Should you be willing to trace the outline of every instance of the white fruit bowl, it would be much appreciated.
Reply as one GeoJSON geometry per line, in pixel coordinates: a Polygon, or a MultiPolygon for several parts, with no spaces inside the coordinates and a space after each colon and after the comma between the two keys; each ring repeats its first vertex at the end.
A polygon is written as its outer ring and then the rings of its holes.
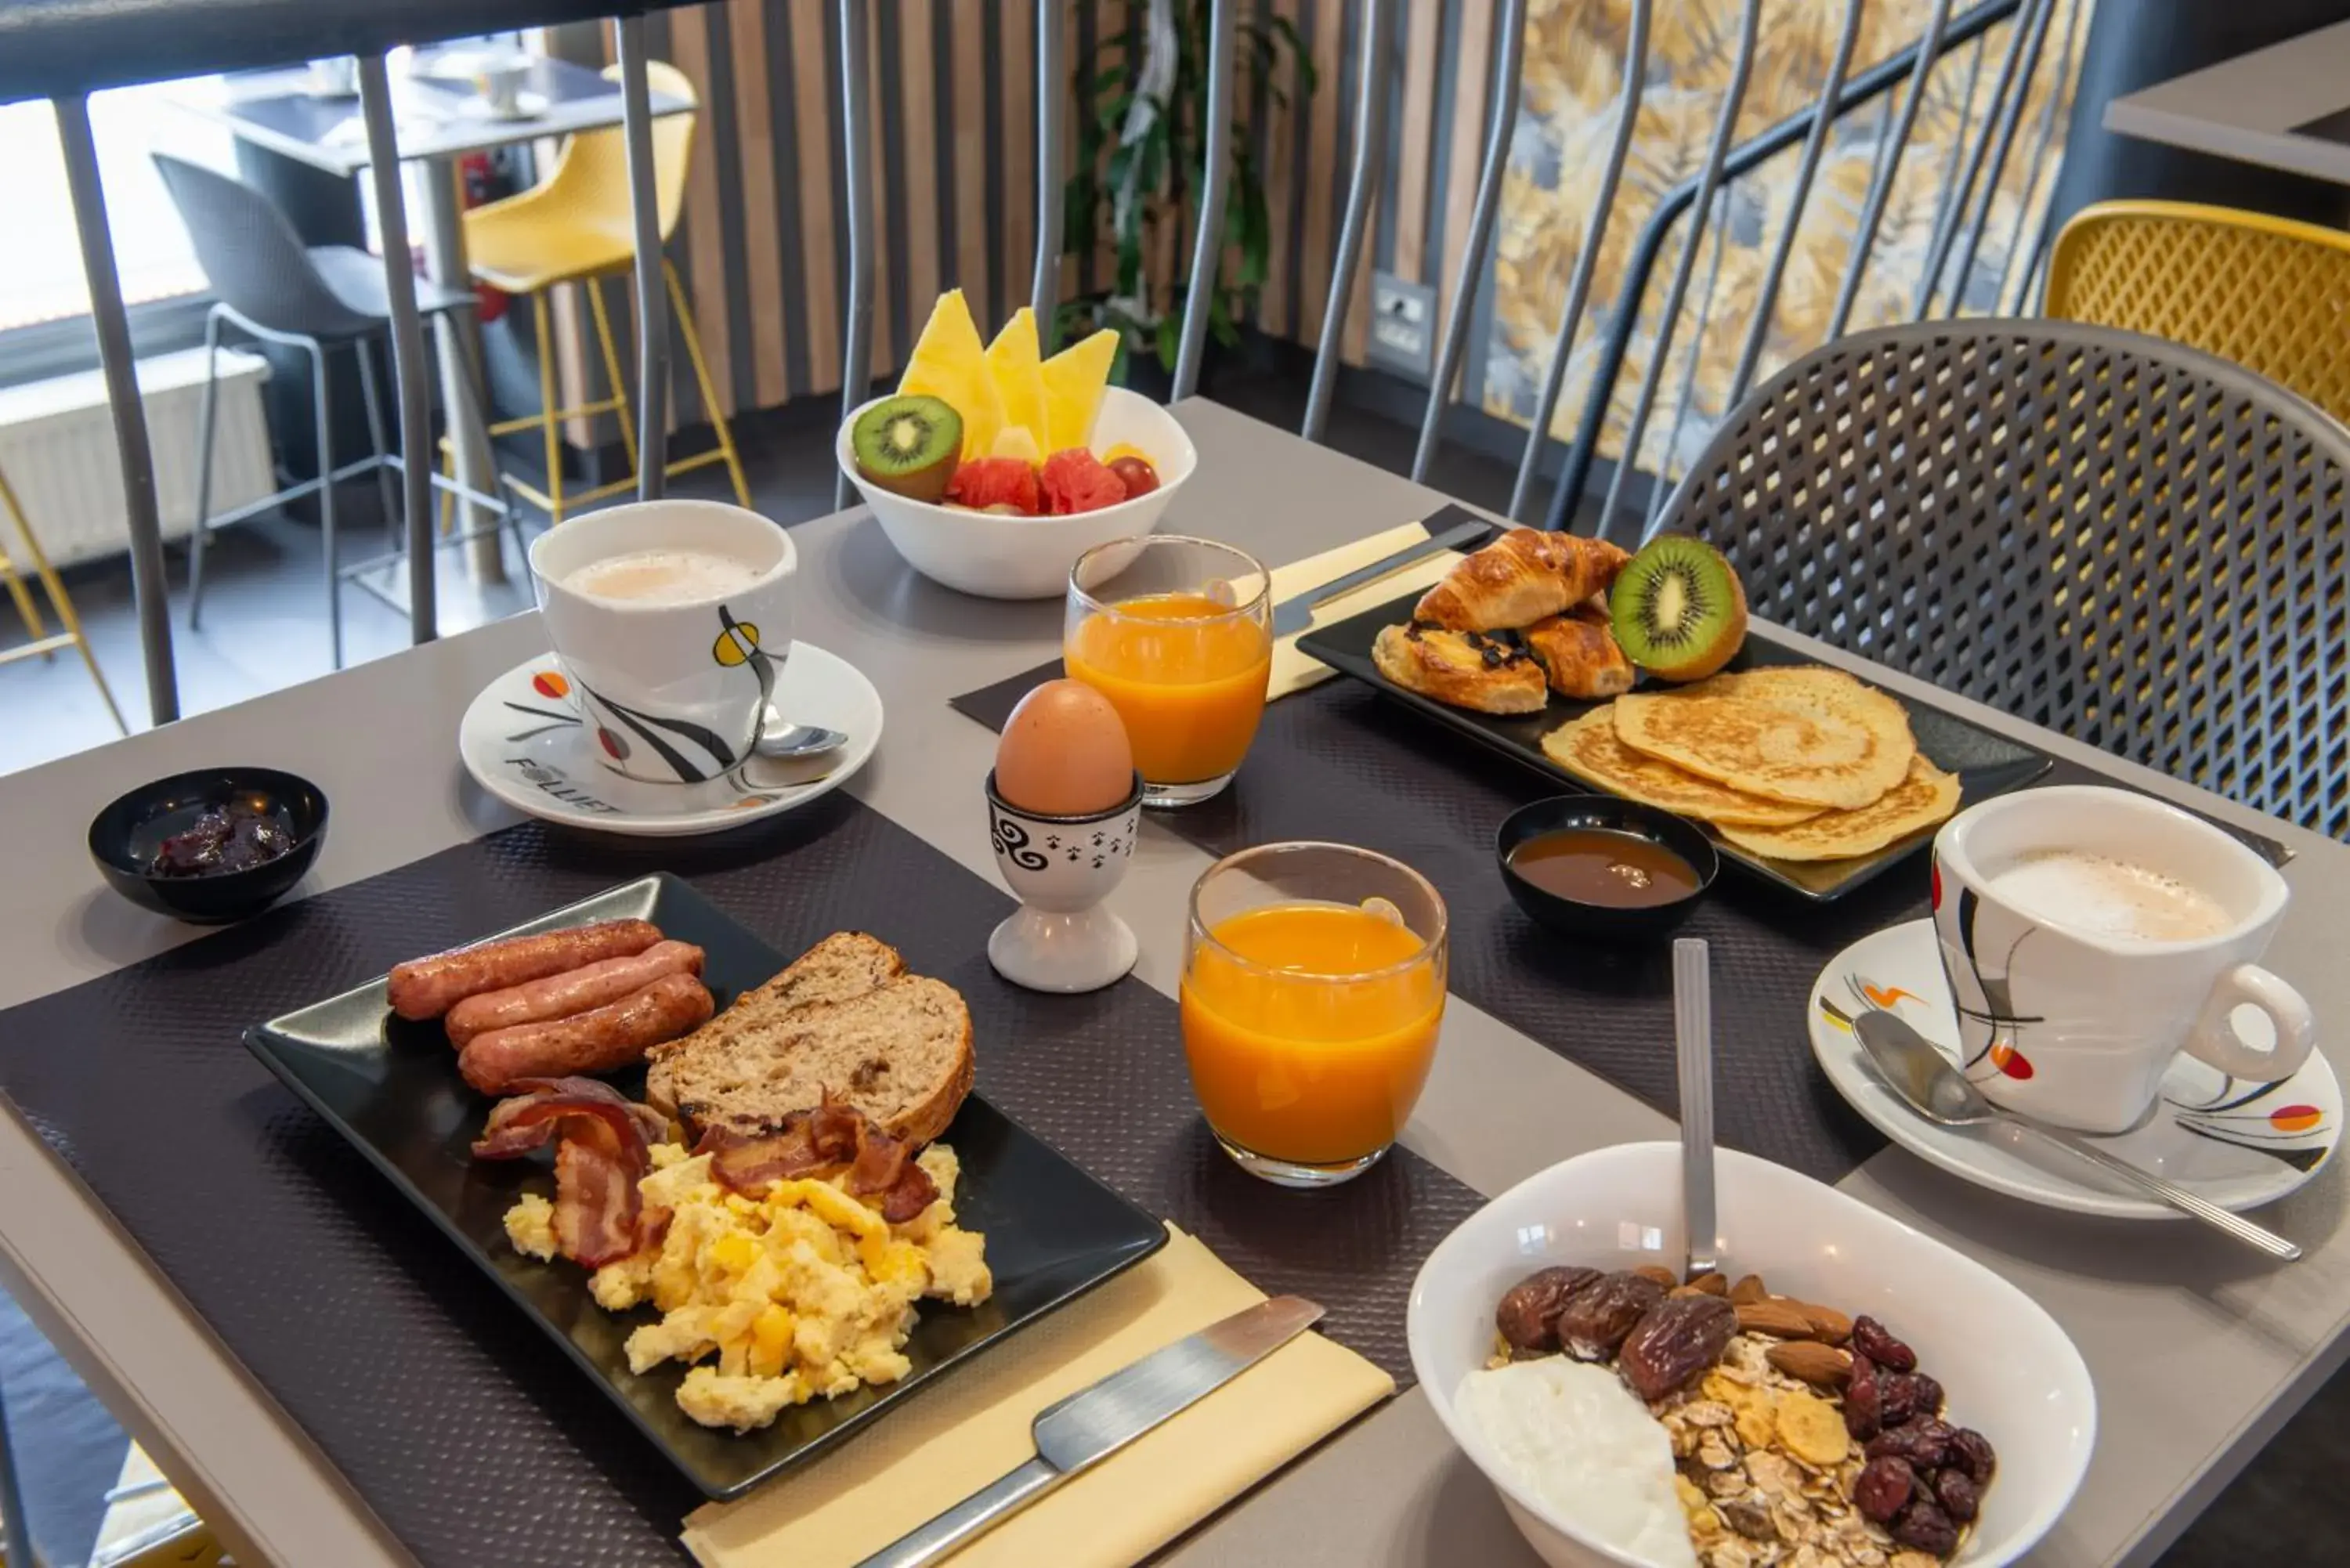
{"type": "MultiPolygon", "coordinates": [[[[2061,1327],[2021,1291],[1981,1264],[1827,1186],[1769,1162],[1728,1149],[1718,1151],[1719,1256],[1731,1275],[1760,1272],[1773,1292],[1876,1317],[1918,1353],[1919,1366],[1945,1386],[1947,1420],[1982,1431],[1997,1450],[1999,1468],[1952,1568],[1992,1568],[2019,1560],[2053,1525],[2075,1492],[2088,1462],[2096,1429],[2095,1391],[2084,1361],[2061,1327]]],[[[1591,1538],[1516,1484],[1454,1402],[1464,1377],[1485,1364],[1494,1345],[1494,1307],[1510,1286],[1542,1266],[1572,1263],[1614,1271],[1655,1263],[1677,1269],[1683,1258],[1679,1146],[1670,1142],[1611,1146],[1550,1167],[1492,1200],[1440,1243],[1419,1273],[1409,1303],[1408,1342],[1415,1375],[1451,1436],[1500,1491],[1507,1512],[1545,1563],[1565,1568],[1641,1562],[1591,1538]]]]}
{"type": "Polygon", "coordinates": [[[850,431],[872,401],[853,411],[836,433],[837,462],[857,488],[891,544],[914,569],[947,587],[979,597],[1005,599],[1060,597],[1076,556],[1099,544],[1149,534],[1196,466],[1197,453],[1182,427],[1161,405],[1128,389],[1107,388],[1090,446],[1098,453],[1124,442],[1148,455],[1160,480],[1157,491],[1118,504],[1076,515],[1027,517],[981,513],[911,500],[869,485],[857,473],[850,431]]]}

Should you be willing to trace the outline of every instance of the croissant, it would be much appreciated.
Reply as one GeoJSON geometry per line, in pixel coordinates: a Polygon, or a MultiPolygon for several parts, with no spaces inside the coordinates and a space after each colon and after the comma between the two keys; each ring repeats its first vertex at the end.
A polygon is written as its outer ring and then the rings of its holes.
{"type": "Polygon", "coordinates": [[[1545,673],[1551,689],[1564,697],[1584,701],[1601,701],[1631,691],[1637,671],[1615,639],[1605,607],[1596,599],[1586,601],[1560,615],[1544,618],[1521,631],[1521,639],[1545,673]]]}
{"type": "Polygon", "coordinates": [[[1484,631],[1523,628],[1578,604],[1609,586],[1628,555],[1605,540],[1519,527],[1471,555],[1421,598],[1414,612],[1415,620],[1450,629],[1484,631]]]}

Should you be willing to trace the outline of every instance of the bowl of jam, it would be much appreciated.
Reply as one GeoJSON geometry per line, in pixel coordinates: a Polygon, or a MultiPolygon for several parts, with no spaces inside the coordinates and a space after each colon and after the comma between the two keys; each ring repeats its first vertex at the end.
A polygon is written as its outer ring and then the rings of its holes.
{"type": "Polygon", "coordinates": [[[1551,797],[1530,804],[1505,818],[1497,835],[1496,854],[1505,883],[1517,904],[1539,923],[1568,935],[1612,940],[1636,940],[1659,937],[1680,925],[1718,876],[1720,858],[1710,838],[1693,824],[1670,813],[1617,797],[1594,794],[1551,797]]]}
{"type": "Polygon", "coordinates": [[[140,906],[193,923],[227,923],[261,911],[296,884],[316,858],[328,822],[327,798],[314,784],[288,773],[263,767],[234,766],[198,770],[148,783],[114,800],[92,820],[88,841],[91,857],[112,888],[140,906]]]}

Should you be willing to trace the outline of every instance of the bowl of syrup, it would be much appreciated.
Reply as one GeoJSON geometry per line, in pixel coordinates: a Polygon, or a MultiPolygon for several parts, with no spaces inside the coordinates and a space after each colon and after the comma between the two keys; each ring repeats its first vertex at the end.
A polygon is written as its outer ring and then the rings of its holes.
{"type": "Polygon", "coordinates": [[[1712,843],[1698,826],[1668,812],[1617,797],[1595,794],[1551,797],[1530,804],[1505,818],[1497,835],[1496,852],[1504,881],[1517,904],[1540,924],[1568,935],[1611,940],[1641,940],[1661,936],[1679,925],[1716,878],[1721,862],[1712,843]]]}
{"type": "Polygon", "coordinates": [[[140,906],[193,923],[222,924],[256,914],[292,888],[314,862],[323,839],[328,809],[323,791],[298,775],[264,767],[231,766],[199,770],[150,782],[111,802],[90,823],[88,843],[93,859],[113,889],[140,906]]]}

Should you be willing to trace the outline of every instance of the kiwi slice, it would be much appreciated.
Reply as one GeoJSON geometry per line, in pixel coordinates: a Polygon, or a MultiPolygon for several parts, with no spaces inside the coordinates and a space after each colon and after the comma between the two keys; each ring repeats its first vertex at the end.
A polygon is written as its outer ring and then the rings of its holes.
{"type": "Polygon", "coordinates": [[[941,499],[956,467],[962,442],[962,421],[954,409],[940,398],[923,395],[906,395],[881,400],[858,417],[851,431],[852,451],[858,472],[871,485],[916,501],[936,503],[941,499]]]}
{"type": "Polygon", "coordinates": [[[1632,663],[1665,680],[1694,681],[1718,672],[1741,649],[1748,628],[1748,607],[1742,584],[1727,559],[1712,545],[1689,536],[1668,535],[1657,537],[1633,556],[1620,570],[1609,593],[1610,623],[1617,642],[1632,663]]]}

